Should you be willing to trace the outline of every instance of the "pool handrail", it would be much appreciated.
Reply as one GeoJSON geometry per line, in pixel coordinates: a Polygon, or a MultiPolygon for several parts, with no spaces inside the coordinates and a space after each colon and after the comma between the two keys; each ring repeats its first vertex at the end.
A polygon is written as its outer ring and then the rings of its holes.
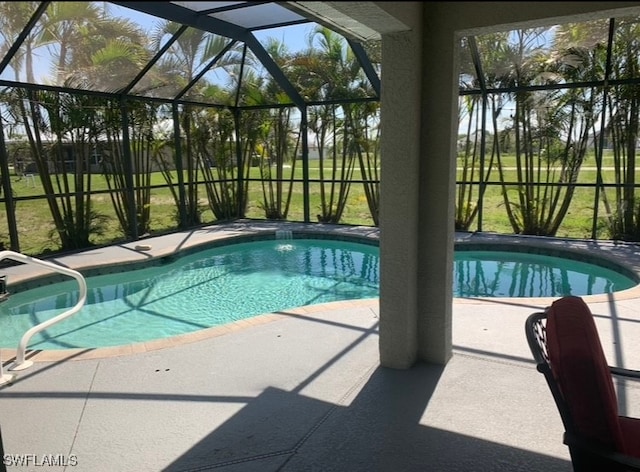
{"type": "MultiPolygon", "coordinates": [[[[51,262],[46,261],[22,254],[14,251],[5,250],[0,252],[0,261],[8,258],[17,261],[41,266],[68,276],[75,278],[79,286],[79,298],[77,303],[70,309],[27,330],[22,337],[18,345],[15,362],[9,370],[22,370],[31,366],[33,362],[25,359],[25,354],[28,343],[33,335],[67,318],[76,313],[84,306],[87,296],[87,286],[86,281],[83,275],[76,271],[51,262]]],[[[2,363],[0,359],[0,369],[2,363]]]]}

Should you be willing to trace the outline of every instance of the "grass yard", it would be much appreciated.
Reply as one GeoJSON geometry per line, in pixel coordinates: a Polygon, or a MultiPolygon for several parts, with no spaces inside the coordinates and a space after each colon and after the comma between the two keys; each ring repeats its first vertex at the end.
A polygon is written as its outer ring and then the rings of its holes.
{"type": "MultiPolygon", "coordinates": [[[[16,215],[21,251],[27,254],[36,255],[59,250],[60,246],[52,221],[46,200],[42,198],[43,190],[39,177],[27,178],[14,175],[11,179],[13,192],[16,199],[16,215]]],[[[556,236],[574,238],[591,238],[593,212],[595,201],[595,189],[586,187],[577,187],[569,211],[556,236]]],[[[482,207],[482,224],[479,229],[477,219],[470,229],[510,234],[513,232],[507,217],[500,186],[487,186],[482,207]]],[[[150,229],[153,234],[177,229],[177,213],[171,191],[167,187],[151,189],[150,229]]],[[[91,239],[94,244],[105,244],[124,240],[110,197],[107,193],[94,195],[91,199],[92,209],[106,219],[102,234],[95,234],[91,239]]],[[[373,225],[362,183],[351,183],[347,202],[341,222],[346,224],[373,225]]],[[[256,219],[264,219],[262,182],[250,181],[246,217],[256,219]]],[[[294,182],[287,219],[293,221],[304,221],[302,182],[294,182]]],[[[310,220],[316,221],[321,208],[321,184],[316,182],[310,182],[310,220]]],[[[584,165],[579,177],[579,183],[594,184],[596,176],[594,159],[590,158],[584,165]]],[[[203,185],[199,192],[203,224],[215,222],[214,214],[209,208],[203,185]]],[[[601,202],[598,207],[597,237],[603,239],[609,238],[605,223],[606,211],[601,202]]],[[[506,169],[505,178],[509,181],[517,181],[514,156],[506,156],[504,161],[506,169]]],[[[9,236],[6,212],[0,212],[0,240],[8,246],[9,236]]],[[[94,174],[91,178],[91,189],[96,191],[109,189],[104,175],[94,174]]],[[[302,179],[302,168],[299,164],[295,169],[285,168],[282,178],[287,179],[293,175],[297,179],[302,179]]],[[[341,179],[341,173],[326,166],[323,171],[324,179],[341,179]]],[[[319,180],[321,176],[317,163],[312,163],[308,173],[311,180],[319,180]]],[[[166,185],[163,176],[159,173],[152,174],[151,186],[166,185]]],[[[250,178],[258,180],[261,176],[258,168],[250,168],[250,178]]],[[[604,177],[606,183],[613,183],[613,170],[606,170],[604,177]]],[[[359,167],[353,170],[352,179],[357,180],[361,178],[359,167]]],[[[473,186],[472,202],[477,199],[478,186],[476,182],[473,186]]],[[[324,184],[328,201],[331,184],[324,184]]],[[[609,200],[613,199],[613,189],[606,189],[609,200]]],[[[610,156],[605,156],[605,166],[612,164],[610,156]]],[[[498,178],[497,171],[489,178],[495,182],[498,178]]],[[[285,183],[284,190],[288,191],[289,185],[285,183]]],[[[461,178],[460,168],[457,179],[461,178]]]]}
{"type": "MultiPolygon", "coordinates": [[[[60,244],[46,199],[42,198],[43,190],[39,177],[27,178],[14,175],[11,178],[13,194],[16,199],[16,216],[21,252],[31,255],[38,255],[59,250],[60,244]]],[[[160,233],[177,229],[177,210],[169,188],[156,188],[151,190],[150,233],[160,233]]],[[[91,202],[93,211],[105,217],[106,223],[101,234],[95,234],[91,239],[92,243],[99,245],[124,240],[124,234],[121,229],[110,197],[107,193],[92,195],[91,202]]],[[[342,224],[373,225],[362,183],[352,183],[349,192],[348,201],[343,214],[342,224]]],[[[263,190],[260,182],[250,181],[246,218],[265,219],[265,213],[262,208],[263,190]]],[[[303,183],[294,181],[291,201],[288,214],[288,221],[304,221],[303,198],[303,183]]],[[[311,221],[316,221],[321,206],[320,191],[320,184],[311,182],[310,187],[310,209],[311,221]]],[[[201,217],[204,224],[216,222],[215,216],[208,206],[204,185],[199,192],[203,211],[201,217]]],[[[0,239],[8,248],[9,234],[6,212],[0,213],[0,239]]],[[[104,175],[94,174],[91,178],[91,189],[96,191],[109,189],[104,175]]],[[[151,185],[164,185],[165,181],[160,172],[152,174],[151,185]]],[[[310,179],[319,179],[319,168],[311,168],[310,179]]],[[[261,178],[258,168],[252,168],[250,178],[261,178]]],[[[302,178],[302,169],[295,169],[295,178],[302,178]]],[[[353,179],[360,179],[359,169],[354,169],[353,179]]],[[[331,175],[330,169],[325,169],[325,178],[331,175]]],[[[285,168],[288,172],[283,178],[291,177],[291,170],[285,168]]],[[[329,192],[330,184],[325,184],[325,192],[329,192]]]]}

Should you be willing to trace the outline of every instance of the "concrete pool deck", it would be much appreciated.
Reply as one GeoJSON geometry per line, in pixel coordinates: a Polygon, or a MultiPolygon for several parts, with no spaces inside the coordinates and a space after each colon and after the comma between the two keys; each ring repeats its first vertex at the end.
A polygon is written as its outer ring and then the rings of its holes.
{"type": "MultiPolygon", "coordinates": [[[[198,339],[176,339],[123,352],[69,351],[54,358],[41,351],[34,356],[35,366],[17,373],[13,382],[0,387],[0,417],[6,462],[22,461],[26,466],[9,466],[7,470],[104,471],[391,471],[571,471],[567,448],[561,444],[562,425],[543,377],[535,369],[524,336],[524,320],[531,312],[543,309],[551,299],[455,299],[453,306],[453,357],[446,366],[419,364],[405,371],[379,367],[377,328],[379,312],[377,299],[331,303],[260,316],[198,339]]],[[[635,288],[614,294],[584,297],[594,313],[605,352],[611,364],[640,370],[640,296],[635,288]]],[[[136,251],[133,244],[91,250],[102,262],[149,257],[152,250],[162,253],[221,236],[221,226],[149,239],[150,250],[136,251]]],[[[640,414],[640,384],[617,383],[623,413],[640,414]]],[[[635,247],[599,244],[612,257],[629,258],[635,247]]],[[[252,222],[247,226],[229,226],[223,231],[265,231],[274,226],[252,222]]],[[[86,254],[60,257],[64,265],[88,264],[86,254]]],[[[30,278],[24,266],[15,266],[9,281],[30,278]]],[[[11,366],[11,350],[1,350],[5,367],[11,366]]],[[[584,250],[590,242],[561,242],[584,250]]],[[[377,229],[364,228],[365,237],[377,237],[377,229]]],[[[354,233],[357,229],[346,227],[337,230],[354,233]]]]}

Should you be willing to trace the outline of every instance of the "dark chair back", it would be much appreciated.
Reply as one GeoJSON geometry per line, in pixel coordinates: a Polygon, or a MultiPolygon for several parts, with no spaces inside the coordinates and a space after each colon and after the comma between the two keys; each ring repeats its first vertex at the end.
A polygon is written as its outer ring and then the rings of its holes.
{"type": "Polygon", "coordinates": [[[551,391],[565,428],[564,442],[568,445],[575,470],[632,470],[612,468],[609,458],[603,460],[595,451],[611,454],[629,454],[634,447],[627,447],[621,427],[618,405],[611,372],[605,357],[592,313],[584,301],[578,297],[569,296],[557,300],[543,312],[535,313],[527,317],[525,329],[529,346],[536,362],[538,371],[543,374],[551,391]]]}
{"type": "Polygon", "coordinates": [[[547,348],[551,369],[567,404],[576,434],[595,441],[624,453],[625,448],[619,421],[617,400],[612,378],[601,344],[592,313],[584,301],[577,297],[564,297],[554,302],[547,312],[547,348]]]}

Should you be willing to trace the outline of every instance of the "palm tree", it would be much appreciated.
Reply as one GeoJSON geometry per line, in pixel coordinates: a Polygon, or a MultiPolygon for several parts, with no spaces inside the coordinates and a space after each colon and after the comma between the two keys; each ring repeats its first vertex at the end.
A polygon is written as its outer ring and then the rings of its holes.
{"type": "MultiPolygon", "coordinates": [[[[500,159],[501,148],[498,139],[491,140],[490,128],[495,138],[498,128],[498,121],[504,105],[503,95],[488,94],[486,90],[481,90],[481,94],[471,94],[460,97],[459,103],[459,124],[465,119],[467,127],[459,153],[460,165],[462,171],[456,189],[457,195],[455,213],[455,230],[468,231],[481,210],[485,191],[496,159],[500,159]],[[486,158],[488,146],[491,150],[488,161],[486,158]],[[488,113],[490,122],[486,123],[488,113]]],[[[463,38],[460,50],[461,54],[460,86],[469,89],[480,89],[483,82],[486,87],[496,87],[500,85],[501,78],[509,68],[508,54],[504,53],[508,38],[507,33],[490,33],[477,38],[474,45],[468,38],[463,38]],[[472,60],[472,48],[482,49],[482,70],[485,76],[482,82],[478,76],[472,60]]],[[[483,222],[479,221],[479,229],[483,222]]]]}
{"type": "Polygon", "coordinates": [[[140,101],[128,101],[125,106],[118,100],[105,101],[102,108],[104,124],[104,143],[102,143],[102,171],[110,191],[110,196],[121,228],[126,237],[133,239],[149,232],[151,216],[151,180],[152,164],[156,151],[153,134],[158,118],[157,105],[140,101]],[[123,130],[123,113],[128,114],[124,120],[128,131],[125,137],[123,130]]]}
{"type": "MultiPolygon", "coordinates": [[[[293,117],[294,110],[290,107],[282,107],[267,111],[255,112],[262,116],[258,146],[256,148],[260,160],[259,165],[262,184],[263,201],[261,205],[268,219],[286,219],[293,192],[293,182],[296,166],[301,133],[294,130],[293,117]],[[285,179],[285,164],[290,164],[287,177],[285,179]]],[[[263,86],[254,88],[254,95],[250,104],[278,103],[286,100],[285,95],[272,77],[263,86]]],[[[278,66],[286,73],[290,74],[296,80],[295,73],[290,70],[292,56],[288,51],[284,43],[270,37],[265,48],[278,66]]]]}
{"type": "Polygon", "coordinates": [[[480,207],[474,199],[474,193],[475,187],[474,183],[477,173],[482,172],[481,147],[481,137],[485,129],[484,123],[480,122],[482,115],[481,109],[482,105],[481,97],[474,95],[468,95],[461,98],[459,110],[459,119],[466,118],[467,130],[464,140],[464,145],[461,153],[458,157],[462,171],[459,182],[456,187],[457,196],[455,210],[455,229],[461,231],[469,230],[478,213],[480,207]]]}
{"type": "MultiPolygon", "coordinates": [[[[42,2],[1,2],[0,7],[0,35],[3,39],[0,51],[5,56],[25,26],[38,9],[42,2]]],[[[38,21],[25,37],[21,46],[16,52],[10,66],[13,70],[15,81],[24,80],[29,83],[35,83],[34,62],[34,50],[43,44],[41,37],[48,22],[47,12],[44,12],[38,21]]]]}
{"type": "MultiPolygon", "coordinates": [[[[55,12],[60,21],[54,22],[43,37],[50,43],[56,44],[58,52],[55,70],[57,80],[67,86],[112,91],[120,91],[150,58],[150,52],[144,48],[144,34],[136,25],[127,20],[109,17],[96,7],[80,6],[76,8],[71,3],[56,7],[55,12]]],[[[129,238],[148,233],[150,221],[150,148],[149,135],[154,122],[153,109],[140,103],[129,102],[126,107],[119,101],[105,101],[95,104],[98,120],[92,123],[92,130],[104,143],[95,143],[83,154],[78,154],[76,159],[85,159],[98,147],[105,146],[102,164],[103,174],[111,191],[110,196],[123,233],[129,238]]],[[[90,167],[86,172],[90,179],[90,167]]]]}
{"type": "MultiPolygon", "coordinates": [[[[88,158],[95,148],[103,125],[98,109],[102,105],[93,98],[69,94],[28,90],[24,92],[17,91],[10,105],[12,113],[23,123],[54,222],[63,249],[74,249],[89,246],[91,234],[97,232],[104,223],[104,218],[93,212],[89,197],[91,186],[91,169],[88,165],[88,158]],[[68,165],[67,149],[71,151],[72,163],[70,175],[68,165]],[[48,134],[52,136],[53,142],[49,145],[43,137],[48,134]]],[[[87,86],[88,76],[80,72],[87,69],[100,70],[92,61],[103,50],[108,38],[107,31],[119,30],[89,2],[73,2],[58,4],[51,4],[28,35],[13,65],[16,78],[20,78],[23,67],[27,81],[36,81],[33,67],[35,50],[39,47],[52,47],[56,52],[57,59],[54,69],[57,80],[65,80],[66,85],[82,83],[87,86]]],[[[5,25],[17,25],[33,5],[26,5],[27,9],[3,5],[5,25]]],[[[141,44],[138,34],[130,39],[131,44],[141,44]]],[[[131,62],[131,58],[127,56],[120,63],[131,62]]],[[[125,36],[120,34],[120,41],[125,41],[125,36]]],[[[105,76],[98,72],[95,76],[105,76]]]]}
{"type": "MultiPolygon", "coordinates": [[[[560,169],[558,182],[568,185],[553,187],[546,224],[551,234],[555,234],[567,213],[575,191],[580,170],[592,142],[598,144],[595,138],[598,134],[595,129],[596,123],[602,120],[602,105],[601,92],[594,86],[580,88],[568,89],[558,93],[556,113],[547,132],[562,138],[559,163],[560,169]]],[[[590,23],[568,24],[556,29],[548,73],[566,82],[592,82],[602,79],[605,73],[607,27],[607,21],[595,21],[590,23]]],[[[596,161],[601,162],[601,149],[596,148],[596,161]]],[[[592,237],[595,237],[595,222],[592,237]]],[[[598,175],[602,167],[598,164],[598,175]]],[[[552,106],[546,110],[553,110],[552,106]]]]}
{"type": "MultiPolygon", "coordinates": [[[[495,158],[501,183],[503,200],[514,234],[555,235],[569,208],[581,165],[585,158],[591,130],[594,122],[594,95],[590,90],[546,91],[525,91],[520,87],[553,83],[567,79],[577,80],[584,69],[574,69],[571,77],[566,64],[567,53],[563,50],[554,56],[541,47],[540,43],[548,33],[546,29],[516,30],[512,43],[508,36],[490,38],[493,47],[487,48],[491,66],[485,68],[496,72],[488,77],[488,83],[496,82],[499,86],[515,90],[505,95],[514,108],[509,125],[498,132],[494,141],[491,162],[495,158]],[[516,182],[507,184],[500,143],[506,136],[513,136],[514,142],[516,182]]],[[[493,128],[498,131],[498,117],[505,102],[503,96],[491,97],[493,128]]]]}
{"type": "Polygon", "coordinates": [[[348,106],[348,116],[352,123],[351,130],[353,138],[352,150],[356,153],[361,173],[362,180],[369,211],[375,225],[379,225],[380,181],[380,146],[381,132],[379,119],[380,115],[380,107],[377,101],[348,106]]]}
{"type": "MultiPolygon", "coordinates": [[[[640,203],[636,195],[636,165],[637,145],[640,128],[639,114],[640,110],[640,89],[637,85],[621,84],[609,88],[606,95],[607,121],[607,130],[611,137],[615,182],[615,209],[609,217],[609,225],[612,239],[640,241],[640,203]]],[[[640,29],[636,18],[623,18],[616,21],[616,36],[613,43],[612,60],[612,77],[618,79],[637,77],[640,67],[638,56],[640,49],[640,29]]],[[[608,203],[607,194],[603,188],[602,197],[608,203]]]]}
{"type": "MultiPolygon", "coordinates": [[[[357,155],[351,141],[356,124],[349,110],[349,105],[321,104],[309,108],[308,126],[313,134],[319,157],[320,205],[319,221],[336,223],[340,221],[347,202],[357,155]],[[330,176],[326,175],[326,161],[328,161],[330,176]]],[[[363,98],[366,93],[363,89],[364,80],[357,80],[362,73],[360,67],[351,50],[342,37],[327,28],[318,26],[309,36],[309,49],[297,57],[295,66],[307,68],[307,78],[300,81],[303,91],[303,95],[311,101],[324,101],[363,98]],[[317,39],[319,48],[313,45],[317,39]]]]}
{"type": "MultiPolygon", "coordinates": [[[[151,82],[155,88],[170,84],[176,95],[192,83],[200,66],[209,62],[222,52],[229,42],[224,38],[193,28],[187,28],[175,41],[163,57],[151,82]]],[[[183,172],[186,189],[184,203],[180,202],[180,206],[185,206],[186,220],[183,224],[189,226],[200,223],[203,209],[199,202],[198,192],[201,172],[205,172],[205,176],[212,177],[211,171],[205,151],[206,143],[193,141],[196,134],[200,140],[215,133],[213,129],[196,130],[198,126],[206,126],[214,122],[206,117],[209,113],[187,104],[182,106],[179,116],[181,135],[173,138],[179,140],[182,157],[182,168],[178,165],[177,156],[174,164],[178,172],[183,172]]],[[[222,188],[229,185],[229,181],[219,182],[221,192],[206,186],[214,185],[210,177],[205,185],[212,209],[219,219],[229,212],[220,208],[229,208],[227,202],[221,205],[213,195],[238,195],[236,191],[230,192],[222,188]]],[[[214,96],[221,98],[220,91],[202,78],[189,92],[190,98],[210,99],[214,96]]],[[[178,24],[164,21],[158,27],[154,36],[154,44],[156,49],[160,47],[161,41],[166,35],[175,35],[182,27],[178,24]]],[[[232,49],[226,59],[216,64],[215,67],[232,68],[237,62],[237,50],[232,49]]],[[[235,164],[230,155],[228,160],[219,159],[218,163],[228,162],[231,167],[235,164]]],[[[233,172],[230,167],[222,172],[233,172]]],[[[220,114],[226,118],[228,114],[220,114]]]]}
{"type": "Polygon", "coordinates": [[[194,148],[200,171],[203,177],[202,184],[205,190],[209,206],[218,221],[231,220],[239,217],[245,204],[243,195],[246,195],[246,182],[240,190],[237,174],[244,171],[244,167],[238,168],[237,163],[237,148],[240,144],[236,140],[236,116],[227,109],[208,108],[193,114],[192,126],[191,130],[194,148]]]}

